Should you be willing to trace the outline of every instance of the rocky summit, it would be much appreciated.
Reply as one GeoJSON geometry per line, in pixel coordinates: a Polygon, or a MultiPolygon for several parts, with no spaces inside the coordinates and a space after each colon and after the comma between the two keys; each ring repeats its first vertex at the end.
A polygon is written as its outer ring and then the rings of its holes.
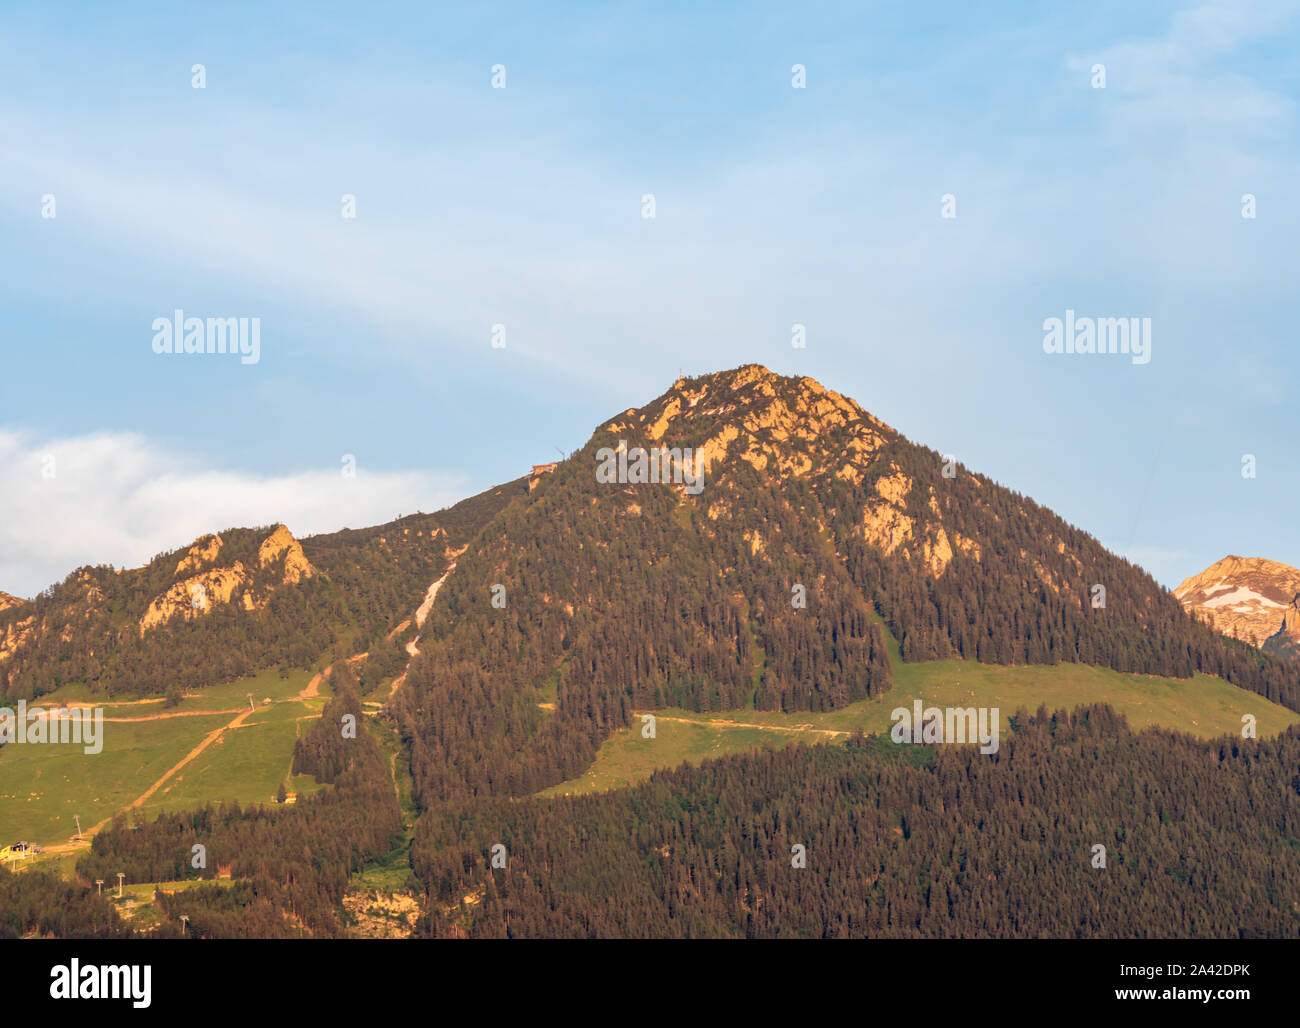
{"type": "Polygon", "coordinates": [[[1200,573],[1184,580],[1173,592],[1188,611],[1221,633],[1258,647],[1275,650],[1300,639],[1300,569],[1272,560],[1229,555],[1200,573]]]}

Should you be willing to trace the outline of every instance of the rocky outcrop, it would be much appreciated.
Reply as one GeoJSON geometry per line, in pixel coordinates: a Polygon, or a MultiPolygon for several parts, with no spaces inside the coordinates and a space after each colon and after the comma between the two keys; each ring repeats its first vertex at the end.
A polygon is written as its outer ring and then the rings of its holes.
{"type": "MultiPolygon", "coordinates": [[[[252,611],[264,605],[268,594],[277,587],[295,585],[316,573],[301,546],[284,525],[279,525],[260,545],[257,555],[257,566],[252,569],[239,560],[226,567],[214,568],[190,575],[175,583],[151,602],[140,622],[141,635],[176,618],[191,620],[206,615],[218,606],[229,604],[237,597],[244,610],[252,611]],[[260,582],[258,573],[282,558],[284,562],[283,575],[275,582],[260,582]]],[[[208,536],[198,541],[177,565],[178,576],[212,561],[220,554],[223,544],[219,536],[208,536]]]]}
{"type": "Polygon", "coordinates": [[[1280,637],[1291,643],[1300,644],[1300,594],[1297,594],[1291,606],[1287,611],[1284,617],[1283,624],[1274,638],[1280,637]]]}
{"type": "Polygon", "coordinates": [[[350,935],[355,938],[382,939],[396,939],[409,938],[413,933],[421,911],[417,897],[408,893],[385,893],[377,890],[373,892],[351,891],[344,896],[343,905],[353,923],[350,935]]]}
{"type": "Polygon", "coordinates": [[[316,572],[305,556],[301,546],[284,525],[279,525],[272,534],[262,543],[258,554],[260,565],[264,567],[278,559],[281,554],[286,554],[283,584],[296,584],[304,578],[311,578],[316,572]]]}
{"type": "Polygon", "coordinates": [[[178,577],[189,572],[197,571],[205,565],[215,561],[223,544],[222,539],[214,534],[199,540],[189,551],[187,555],[177,565],[175,573],[178,577]]]}
{"type": "MultiPolygon", "coordinates": [[[[678,430],[693,435],[698,425],[711,426],[705,438],[693,444],[696,466],[708,482],[725,473],[728,465],[743,462],[769,478],[848,482],[863,489],[857,530],[866,541],[886,554],[901,553],[931,577],[941,577],[957,552],[979,561],[980,547],[943,523],[943,513],[933,488],[926,486],[925,496],[913,497],[913,480],[894,463],[881,468],[883,446],[899,437],[894,430],[852,401],[810,378],[786,379],[759,365],[747,365],[734,370],[691,380],[679,379],[670,392],[645,408],[628,410],[602,427],[616,439],[635,435],[656,444],[678,430]],[[925,511],[910,510],[909,501],[925,502],[925,511]]],[[[727,502],[711,498],[705,508],[711,521],[732,510],[727,502]]]]}
{"type": "Polygon", "coordinates": [[[23,650],[44,636],[54,636],[65,644],[73,639],[77,626],[95,617],[102,611],[105,597],[93,574],[83,570],[69,577],[63,603],[47,608],[39,617],[34,602],[0,592],[0,615],[7,615],[6,623],[0,625],[0,663],[9,662],[9,672],[16,672],[23,662],[23,650]]]}
{"type": "Polygon", "coordinates": [[[33,615],[28,617],[0,626],[0,664],[10,660],[24,645],[31,637],[36,620],[33,615]]]}
{"type": "Polygon", "coordinates": [[[1300,660],[1300,594],[1297,594],[1291,606],[1285,613],[1282,625],[1277,633],[1265,641],[1262,646],[1264,650],[1287,659],[1300,660]]]}
{"type": "Polygon", "coordinates": [[[7,611],[20,606],[26,605],[28,601],[4,592],[0,591],[0,613],[7,611]]]}
{"type": "Polygon", "coordinates": [[[640,410],[632,409],[604,426],[613,433],[633,428],[653,441],[659,441],[686,415],[719,423],[717,431],[694,448],[704,474],[730,455],[736,457],[769,474],[799,477],[822,472],[848,477],[861,469],[892,431],[849,399],[824,387],[811,378],[800,378],[798,391],[791,397],[778,389],[780,377],[760,365],[751,365],[689,383],[680,378],[665,401],[640,410]],[[818,444],[837,428],[849,431],[842,452],[828,452],[818,444]]]}
{"type": "MultiPolygon", "coordinates": [[[[251,585],[251,578],[242,563],[236,562],[232,567],[216,569],[193,576],[177,583],[164,593],[153,600],[141,620],[140,627],[141,634],[179,616],[189,620],[209,613],[215,606],[229,603],[236,590],[251,585]]],[[[243,597],[245,609],[252,609],[252,597],[244,592],[243,597]]]]}
{"type": "Polygon", "coordinates": [[[1200,573],[1185,580],[1173,592],[1187,610],[1223,634],[1260,647],[1283,631],[1296,633],[1300,641],[1300,612],[1295,605],[1300,589],[1300,569],[1275,561],[1229,555],[1200,573]]]}

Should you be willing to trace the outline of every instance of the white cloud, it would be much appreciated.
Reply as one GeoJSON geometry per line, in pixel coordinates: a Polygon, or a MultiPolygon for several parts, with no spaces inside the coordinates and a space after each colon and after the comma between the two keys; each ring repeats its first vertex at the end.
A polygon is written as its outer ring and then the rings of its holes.
{"type": "Polygon", "coordinates": [[[40,440],[27,433],[0,429],[0,590],[29,597],[82,565],[109,563],[119,567],[141,566],[158,553],[184,545],[204,534],[230,527],[285,523],[296,536],[383,523],[401,514],[437,510],[464,496],[464,482],[457,476],[418,471],[370,471],[359,465],[355,478],[344,478],[339,466],[271,476],[205,468],[136,434],[104,433],[40,440]]]}
{"type": "MultiPolygon", "coordinates": [[[[52,123],[0,104],[0,135],[15,142],[0,153],[0,204],[18,218],[35,219],[26,197],[50,192],[59,196],[59,228],[87,247],[101,245],[143,270],[127,288],[151,296],[150,317],[190,302],[171,275],[259,293],[267,300],[359,319],[373,341],[423,365],[435,353],[483,351],[494,323],[508,325],[510,355],[525,366],[603,384],[612,361],[624,370],[642,363],[637,350],[650,338],[679,361],[694,357],[707,337],[714,369],[753,358],[755,345],[788,348],[789,325],[816,303],[822,340],[833,318],[858,319],[863,309],[893,308],[909,317],[929,300],[936,276],[973,291],[1015,267],[1041,267],[1030,243],[994,213],[1022,200],[1001,171],[973,163],[962,171],[963,194],[982,195],[986,232],[957,235],[938,218],[938,191],[893,202],[871,216],[869,232],[845,226],[845,212],[867,196],[898,193],[897,168],[934,161],[914,143],[844,142],[832,128],[772,153],[741,153],[727,167],[694,173],[637,173],[563,149],[547,138],[518,138],[508,159],[483,159],[480,142],[451,139],[438,147],[380,136],[334,140],[314,123],[269,131],[254,117],[237,140],[180,126],[177,145],[159,149],[153,128],[105,126],[83,114],[52,123]],[[340,182],[359,197],[355,222],[339,216],[340,182]],[[655,191],[660,213],[653,223],[640,218],[640,196],[655,191]],[[279,156],[290,139],[293,160],[279,156]]],[[[119,282],[91,282],[98,303],[114,304],[119,282]]]]}
{"type": "Polygon", "coordinates": [[[1121,98],[1115,109],[1118,120],[1136,134],[1166,133],[1192,140],[1200,133],[1213,131],[1207,142],[1214,150],[1261,135],[1288,139],[1296,105],[1290,96],[1266,85],[1262,76],[1247,75],[1233,69],[1231,60],[1243,47],[1281,31],[1297,16],[1295,0],[1216,0],[1175,13],[1164,36],[1119,42],[1092,57],[1074,57],[1069,63],[1076,69],[1086,68],[1095,60],[1107,66],[1107,90],[1121,98]]]}
{"type": "MultiPolygon", "coordinates": [[[[622,137],[601,149],[562,129],[594,113],[581,95],[544,96],[540,84],[504,96],[462,85],[438,99],[438,128],[351,121],[333,105],[305,107],[290,120],[226,99],[203,119],[107,121],[95,105],[54,115],[1,103],[0,206],[32,224],[36,198],[48,190],[60,196],[59,230],[83,245],[109,248],[142,284],[88,278],[79,289],[147,295],[149,316],[199,301],[166,274],[253,292],[238,310],[259,315],[261,301],[339,313],[365,327],[367,344],[397,351],[418,367],[442,366],[485,352],[491,324],[506,324],[517,375],[544,373],[602,388],[609,374],[639,369],[651,339],[663,365],[714,369],[786,349],[790,323],[807,323],[818,343],[859,347],[865,329],[937,350],[972,319],[941,310],[999,309],[989,298],[1012,283],[1078,278],[1095,266],[1152,297],[1186,289],[1287,288],[1287,264],[1271,255],[1294,236],[1282,196],[1296,169],[1290,148],[1273,158],[1268,139],[1288,136],[1295,106],[1279,89],[1221,65],[1252,40],[1284,25],[1294,4],[1246,5],[1206,3],[1175,15],[1157,38],[1127,40],[1065,60],[1084,70],[1099,58],[1111,69],[1107,90],[1094,92],[1076,72],[1071,94],[1096,120],[1027,134],[962,140],[946,109],[920,110],[907,132],[890,123],[861,135],[860,112],[833,108],[804,128],[743,142],[726,162],[650,162],[622,137]],[[1273,236],[1245,233],[1235,207],[1244,191],[1259,193],[1273,236]],[[959,220],[939,219],[939,195],[951,189],[959,198],[959,220]],[[358,219],[342,220],[338,202],[344,190],[358,196],[358,219]],[[641,221],[640,195],[657,193],[659,218],[641,221]]],[[[322,335],[313,345],[349,356],[356,338],[322,335]]],[[[315,85],[332,99],[339,75],[333,70],[315,85]]],[[[402,100],[413,116],[433,94],[402,100]]],[[[364,95],[377,108],[393,101],[378,91],[364,95]]]]}

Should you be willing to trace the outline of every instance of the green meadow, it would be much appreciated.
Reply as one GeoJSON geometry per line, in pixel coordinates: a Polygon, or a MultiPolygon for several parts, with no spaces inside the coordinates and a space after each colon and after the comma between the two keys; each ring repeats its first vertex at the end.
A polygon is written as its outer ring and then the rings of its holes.
{"type": "Polygon", "coordinates": [[[22,839],[42,846],[67,842],[77,831],[73,815],[79,815],[82,829],[87,830],[135,800],[213,730],[231,721],[229,715],[210,715],[125,724],[104,723],[103,752],[87,755],[80,746],[64,745],[14,744],[0,748],[0,839],[8,843],[22,839]]]}
{"type": "MultiPolygon", "coordinates": [[[[88,756],[75,746],[17,745],[0,748],[0,845],[22,839],[45,847],[67,842],[77,829],[72,815],[80,815],[83,831],[128,807],[215,730],[226,726],[253,701],[253,711],[167,780],[139,809],[146,816],[222,802],[270,803],[280,786],[304,796],[322,788],[309,776],[290,776],[294,743],[311,719],[319,716],[326,694],[304,700],[297,698],[313,676],[297,671],[282,679],[274,670],[203,690],[168,709],[161,700],[93,699],[80,684],[68,685],[40,703],[90,701],[103,704],[106,719],[165,716],[152,721],[105,722],[103,753],[88,756]]],[[[1134,731],[1156,725],[1207,738],[1239,733],[1243,713],[1255,715],[1260,736],[1272,735],[1300,722],[1300,715],[1207,675],[1184,680],[1125,674],[1085,665],[1003,667],[958,660],[905,664],[891,644],[894,687],[883,696],[828,713],[779,713],[750,710],[710,713],[671,709],[656,711],[655,739],[643,739],[640,724],[609,739],[584,775],[546,790],[542,795],[580,794],[626,786],[646,779],[656,770],[762,747],[786,746],[793,742],[842,744],[853,730],[882,735],[891,728],[891,711],[920,699],[925,706],[998,707],[1003,731],[1017,708],[1073,709],[1084,704],[1106,703],[1125,716],[1134,731]]],[[[405,877],[404,840],[386,860],[367,869],[366,886],[405,877]]],[[[406,754],[383,729],[403,806],[410,806],[406,754]]]]}
{"type": "Polygon", "coordinates": [[[309,794],[321,788],[311,776],[290,774],[294,744],[308,722],[319,717],[320,708],[292,700],[261,710],[238,727],[227,732],[175,775],[140,808],[152,817],[156,812],[194,809],[208,803],[237,802],[243,805],[273,802],[279,786],[283,784],[287,793],[309,794]]]}
{"type": "Polygon", "coordinates": [[[66,843],[77,831],[74,815],[79,815],[83,832],[130,806],[215,730],[229,725],[253,701],[253,712],[237,727],[227,730],[162,785],[137,809],[145,816],[223,802],[271,803],[282,783],[287,791],[308,794],[322,788],[309,776],[290,776],[294,742],[308,721],[319,716],[326,694],[305,701],[296,698],[313,676],[307,672],[294,672],[284,679],[270,671],[206,689],[166,708],[161,700],[107,700],[89,695],[81,684],[69,685],[35,704],[46,707],[59,702],[91,701],[104,707],[103,751],[90,756],[77,746],[22,744],[0,748],[0,845],[24,839],[42,847],[66,843]],[[151,718],[156,720],[118,721],[114,718],[151,718]]]}
{"type": "Polygon", "coordinates": [[[1051,711],[1104,703],[1124,715],[1133,731],[1155,726],[1177,730],[1206,739],[1240,734],[1243,714],[1253,714],[1260,738],[1277,734],[1300,722],[1299,714],[1217,678],[1200,674],[1186,680],[1127,674],[1081,664],[1006,667],[959,660],[903,664],[894,644],[890,649],[894,686],[887,694],[828,713],[788,713],[752,711],[705,713],[672,709],[656,711],[655,739],[644,739],[640,723],[615,735],[602,746],[594,763],[582,776],[542,791],[543,796],[593,793],[645,781],[654,771],[760,747],[780,747],[794,742],[842,744],[855,728],[869,735],[889,732],[892,711],[920,699],[926,707],[998,707],[1002,733],[1009,731],[1008,720],[1022,706],[1032,712],[1043,704],[1051,711]]]}
{"type": "Polygon", "coordinates": [[[247,708],[250,694],[256,707],[265,699],[276,701],[294,697],[306,687],[313,675],[310,671],[294,670],[283,680],[274,669],[263,671],[251,676],[212,686],[186,694],[178,704],[167,708],[162,697],[140,699],[132,696],[107,697],[101,694],[91,694],[83,683],[70,683],[34,701],[33,706],[50,706],[65,703],[91,703],[104,708],[106,717],[136,717],[148,714],[198,711],[235,710],[247,708]]]}

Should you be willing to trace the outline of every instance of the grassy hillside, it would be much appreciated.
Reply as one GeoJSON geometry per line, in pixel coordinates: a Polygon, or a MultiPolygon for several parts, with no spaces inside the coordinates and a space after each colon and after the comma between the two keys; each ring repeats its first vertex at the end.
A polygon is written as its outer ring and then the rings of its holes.
{"type": "Polygon", "coordinates": [[[216,714],[128,724],[106,724],[103,752],[87,756],[80,747],[56,745],[9,745],[0,750],[0,839],[10,842],[22,839],[40,845],[66,842],[76,831],[74,816],[79,814],[83,831],[110,816],[144,792],[209,733],[232,720],[229,715],[216,714]]]}
{"type": "Polygon", "coordinates": [[[1178,730],[1203,739],[1240,734],[1242,714],[1255,715],[1259,737],[1272,737],[1300,722],[1299,714],[1215,677],[1199,674],[1183,679],[1127,674],[1081,664],[1005,667],[955,659],[903,664],[892,636],[888,639],[895,688],[887,694],[826,713],[786,713],[751,710],[719,714],[670,709],[656,711],[655,739],[643,739],[640,725],[619,732],[603,745],[594,764],[580,776],[543,791],[542,796],[583,795],[646,781],[655,771],[760,747],[777,748],[794,742],[843,744],[856,728],[868,734],[889,732],[892,711],[921,699],[928,707],[999,707],[1002,733],[1009,731],[1008,719],[1020,708],[1035,710],[1041,703],[1051,711],[1105,703],[1124,716],[1134,731],[1154,726],[1178,730]]]}
{"type": "MultiPolygon", "coordinates": [[[[711,712],[740,732],[763,732],[736,712],[771,711],[778,727],[802,723],[836,730],[887,724],[888,712],[913,697],[973,700],[1006,708],[1109,702],[1143,724],[1170,724],[1199,735],[1236,729],[1240,711],[1300,710],[1300,668],[1213,634],[1150,576],[1034,501],[910,442],[852,402],[808,379],[787,378],[753,365],[679,382],[645,407],[626,410],[599,427],[585,446],[496,514],[461,555],[421,635],[420,652],[391,708],[411,746],[417,799],[423,810],[495,796],[533,795],[583,777],[611,737],[640,728],[632,716],[645,710],[711,712]],[[907,664],[888,660],[881,622],[892,631],[907,664]],[[1216,699],[1217,683],[1228,683],[1260,699],[1216,699]]],[[[663,763],[713,750],[714,742],[687,727],[663,763]]]]}
{"type": "MultiPolygon", "coordinates": [[[[0,842],[27,841],[43,846],[67,843],[76,831],[74,815],[80,815],[83,833],[142,799],[170,770],[177,769],[135,808],[150,817],[160,811],[196,808],[210,802],[269,803],[283,782],[287,790],[306,794],[320,788],[310,776],[289,776],[293,747],[302,725],[319,716],[325,697],[298,699],[312,677],[309,672],[295,672],[283,679],[271,671],[209,688],[168,708],[160,698],[104,704],[103,752],[88,756],[77,746],[13,745],[0,749],[0,842]],[[194,759],[176,768],[205,738],[223,729],[194,759]],[[248,695],[252,693],[255,709],[249,712],[248,695]]],[[[77,702],[77,687],[69,687],[49,699],[77,702]]]]}

